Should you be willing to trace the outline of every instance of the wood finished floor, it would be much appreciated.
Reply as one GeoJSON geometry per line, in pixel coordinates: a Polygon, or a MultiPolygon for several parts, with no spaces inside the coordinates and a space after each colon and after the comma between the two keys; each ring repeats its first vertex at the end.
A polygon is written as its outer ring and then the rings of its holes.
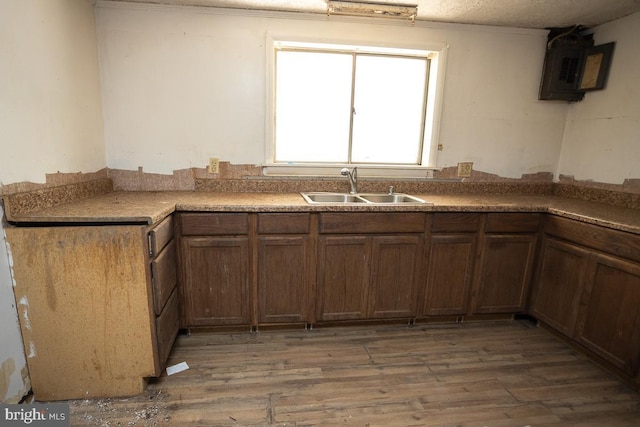
{"type": "Polygon", "coordinates": [[[628,426],[640,426],[640,395],[544,330],[522,321],[443,325],[377,325],[317,328],[313,330],[262,331],[258,333],[197,333],[179,336],[168,365],[186,361],[191,369],[171,376],[163,376],[149,385],[145,394],[133,398],[71,401],[71,425],[130,426],[338,426],[628,426]]]}

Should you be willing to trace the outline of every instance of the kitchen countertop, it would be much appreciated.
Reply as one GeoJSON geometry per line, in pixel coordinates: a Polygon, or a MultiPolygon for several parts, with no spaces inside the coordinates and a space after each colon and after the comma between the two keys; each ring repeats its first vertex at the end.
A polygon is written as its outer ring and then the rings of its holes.
{"type": "Polygon", "coordinates": [[[356,212],[422,211],[427,212],[544,212],[640,235],[640,211],[598,203],[558,196],[508,194],[498,195],[445,195],[413,194],[433,204],[404,206],[366,205],[312,205],[307,203],[299,193],[234,193],[165,191],[161,192],[111,192],[61,205],[18,215],[6,214],[11,223],[22,225],[40,223],[63,224],[74,223],[131,223],[154,224],[176,211],[223,212],[325,212],[329,211],[356,212]]]}

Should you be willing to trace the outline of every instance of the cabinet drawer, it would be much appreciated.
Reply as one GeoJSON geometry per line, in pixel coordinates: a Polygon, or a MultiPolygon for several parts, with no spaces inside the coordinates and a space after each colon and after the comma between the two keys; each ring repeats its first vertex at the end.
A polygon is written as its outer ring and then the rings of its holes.
{"type": "Polygon", "coordinates": [[[173,221],[171,216],[169,216],[153,229],[149,232],[150,242],[150,250],[151,256],[157,255],[166,245],[173,237],[173,221]]]}
{"type": "Polygon", "coordinates": [[[537,232],[540,224],[540,214],[536,213],[488,213],[486,223],[485,232],[490,233],[526,233],[524,232],[532,233],[537,232]]]}
{"type": "Polygon", "coordinates": [[[176,269],[176,254],[174,240],[167,246],[151,264],[153,283],[154,307],[156,315],[159,315],[162,311],[177,282],[176,269]]]}
{"type": "Polygon", "coordinates": [[[229,235],[248,234],[249,227],[248,222],[248,213],[186,213],[180,215],[181,227],[181,232],[183,236],[197,235],[201,236],[216,235],[229,235]]]}
{"type": "Polygon", "coordinates": [[[163,369],[171,350],[179,329],[179,315],[178,292],[176,287],[172,293],[163,312],[156,319],[156,331],[158,354],[160,369],[163,369]]]}
{"type": "Polygon", "coordinates": [[[320,214],[320,233],[415,233],[424,232],[425,214],[421,213],[405,213],[391,212],[389,213],[324,213],[320,214]]]}
{"type": "Polygon", "coordinates": [[[434,232],[476,232],[479,227],[481,216],[479,213],[433,213],[432,230],[434,232]]]}
{"type": "Polygon", "coordinates": [[[310,215],[303,213],[266,213],[258,215],[258,233],[263,234],[308,234],[310,229],[310,215]]]}

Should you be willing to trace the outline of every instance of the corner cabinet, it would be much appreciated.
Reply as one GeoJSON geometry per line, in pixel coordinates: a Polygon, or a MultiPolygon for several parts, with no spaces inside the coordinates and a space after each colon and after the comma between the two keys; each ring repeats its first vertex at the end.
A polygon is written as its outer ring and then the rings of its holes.
{"type": "Polygon", "coordinates": [[[579,344],[629,377],[637,377],[640,365],[640,256],[640,236],[554,216],[547,216],[544,229],[545,236],[532,299],[531,313],[542,321],[579,344]]]}
{"type": "Polygon", "coordinates": [[[170,219],[156,228],[143,225],[96,225],[20,227],[7,227],[6,231],[14,262],[15,293],[33,392],[37,400],[58,400],[136,395],[144,390],[147,377],[160,376],[178,330],[178,304],[175,275],[175,260],[172,240],[173,232],[170,219]],[[149,246],[158,231],[155,249],[149,246]]]}

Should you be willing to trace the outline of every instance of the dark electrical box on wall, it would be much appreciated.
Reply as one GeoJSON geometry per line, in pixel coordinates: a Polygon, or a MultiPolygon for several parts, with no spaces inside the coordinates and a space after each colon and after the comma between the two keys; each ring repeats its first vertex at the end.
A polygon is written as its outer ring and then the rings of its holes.
{"type": "Polygon", "coordinates": [[[603,45],[595,46],[591,34],[584,35],[585,28],[578,26],[563,28],[552,28],[549,32],[539,96],[539,100],[560,100],[572,102],[583,100],[585,92],[604,88],[608,73],[615,43],[611,42],[603,45]]]}

